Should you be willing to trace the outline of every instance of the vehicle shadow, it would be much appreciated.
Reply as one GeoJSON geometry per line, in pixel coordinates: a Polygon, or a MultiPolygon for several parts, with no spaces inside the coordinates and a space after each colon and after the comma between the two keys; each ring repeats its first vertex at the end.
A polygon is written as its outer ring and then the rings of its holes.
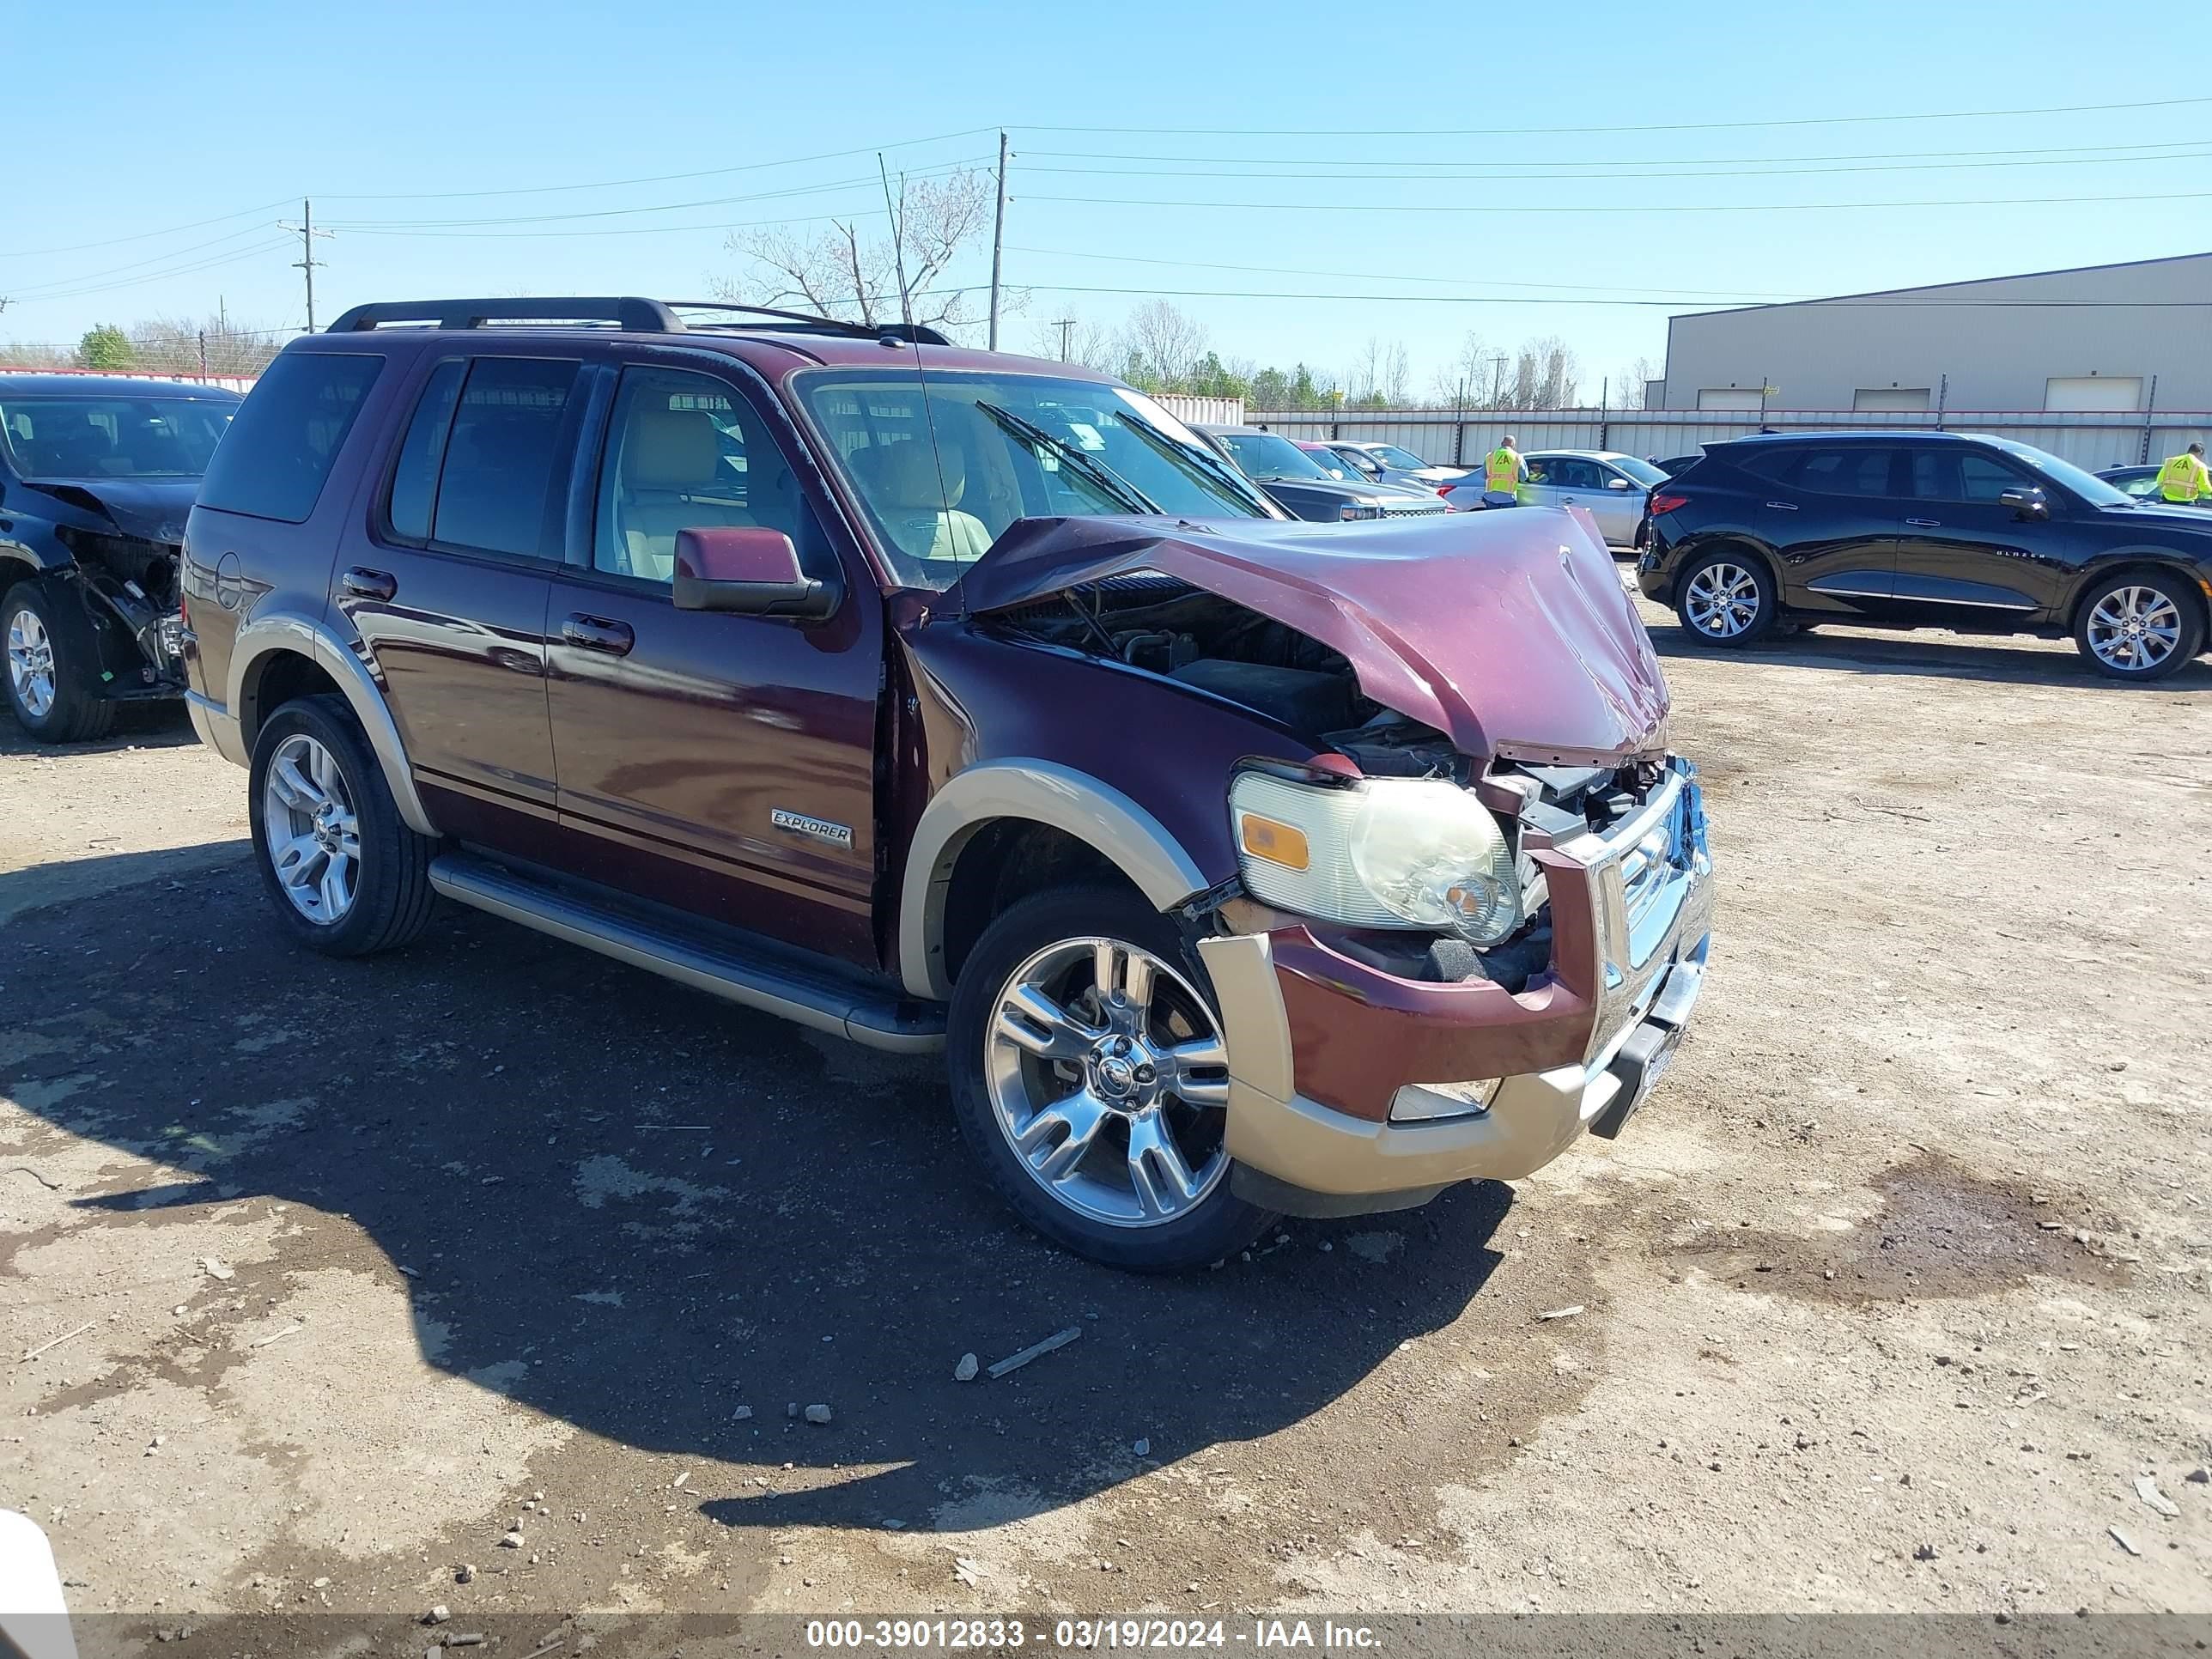
{"type": "MultiPolygon", "coordinates": [[[[240,1213],[257,1195],[288,1201],[304,1233],[358,1227],[405,1277],[427,1362],[624,1447],[820,1472],[811,1489],[708,1502],[704,1512],[735,1528],[922,1526],[956,1494],[993,1493],[992,1525],[1109,1488],[1152,1465],[1284,1430],[1339,1400],[1403,1343],[1459,1319],[1502,1258],[1489,1243],[1513,1202],[1504,1186],[1461,1188],[1419,1212],[1346,1223],[1301,1223],[1288,1249],[1269,1238],[1218,1271],[1143,1279],[1084,1264],[1030,1236],[993,1197],[952,1127],[936,1060],[889,1060],[809,1035],[483,916],[447,910],[417,947],[372,963],[326,962],[279,935],[250,866],[40,911],[15,923],[0,1000],[33,1042],[0,1041],[0,1089],[49,1125],[160,1165],[111,1161],[102,1186],[70,1200],[152,1251],[165,1218],[240,1213]],[[963,1352],[988,1364],[1072,1326],[1080,1340],[999,1381],[956,1382],[963,1352]],[[831,1407],[828,1427],[788,1419],[787,1405],[831,1407]]],[[[281,1298],[288,1250],[239,1281],[281,1298]]]]}
{"type": "Polygon", "coordinates": [[[106,738],[58,745],[38,743],[25,732],[0,698],[0,755],[21,754],[64,756],[110,752],[127,748],[167,748],[192,746],[199,740],[180,702],[153,702],[124,705],[118,711],[113,728],[106,738]]]}
{"type": "Polygon", "coordinates": [[[2032,640],[1984,640],[1909,634],[1878,635],[1838,626],[1835,631],[1801,632],[1767,641],[1741,653],[1723,652],[1692,641],[1676,621],[1646,618],[1655,651],[1663,658],[1721,662],[1733,657],[1749,664],[1765,663],[1876,675],[1921,675],[2000,684],[2045,684],[2090,692],[2127,696],[2212,690],[2212,663],[2200,658],[2164,679],[2142,684],[2118,681],[2094,672],[2069,644],[2058,649],[2032,640]]]}

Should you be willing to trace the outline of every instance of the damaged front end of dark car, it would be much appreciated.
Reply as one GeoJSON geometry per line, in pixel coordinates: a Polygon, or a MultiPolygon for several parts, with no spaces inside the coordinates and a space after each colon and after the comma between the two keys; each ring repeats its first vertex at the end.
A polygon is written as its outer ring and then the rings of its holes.
{"type": "Polygon", "coordinates": [[[0,637],[6,653],[5,695],[16,721],[37,741],[61,743],[104,735],[121,703],[180,697],[185,689],[179,577],[184,528],[205,464],[239,399],[222,390],[88,376],[0,377],[0,637]]]}

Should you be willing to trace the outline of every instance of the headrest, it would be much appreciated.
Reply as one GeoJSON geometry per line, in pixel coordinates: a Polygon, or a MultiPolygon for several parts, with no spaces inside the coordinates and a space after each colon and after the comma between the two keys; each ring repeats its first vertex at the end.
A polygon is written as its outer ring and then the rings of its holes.
{"type": "Polygon", "coordinates": [[[640,488],[684,489],[713,483],[718,476],[720,453],[718,434],[709,415],[704,411],[647,408],[637,412],[623,447],[621,471],[624,483],[640,488]]]}

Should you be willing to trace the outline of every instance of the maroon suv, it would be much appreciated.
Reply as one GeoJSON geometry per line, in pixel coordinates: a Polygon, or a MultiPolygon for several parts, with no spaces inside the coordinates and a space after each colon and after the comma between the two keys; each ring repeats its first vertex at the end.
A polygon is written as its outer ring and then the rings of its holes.
{"type": "Polygon", "coordinates": [[[440,894],[718,995],[888,1050],[946,1049],[954,1111],[994,1182],[1030,1224],[1085,1255],[1140,1269],[1218,1260],[1284,1212],[1334,1215],[1417,1204],[1460,1180],[1524,1176],[1589,1131],[1616,1134],[1671,1056],[1702,981],[1711,899],[1694,769],[1668,750],[1668,695],[1644,631],[1588,520],[1559,509],[1343,526],[1290,522],[1214,451],[1144,395],[1069,366],[955,349],[933,332],[629,299],[363,306],[278,357],[219,448],[188,525],[184,579],[191,710],[202,738],[250,771],[253,839],[276,915],[312,949],[356,956],[412,939],[440,894]]]}

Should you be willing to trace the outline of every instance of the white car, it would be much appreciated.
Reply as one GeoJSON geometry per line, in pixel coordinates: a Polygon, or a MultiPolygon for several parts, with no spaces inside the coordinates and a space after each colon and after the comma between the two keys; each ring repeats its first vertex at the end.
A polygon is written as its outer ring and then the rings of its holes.
{"type": "Polygon", "coordinates": [[[1524,455],[1529,478],[1516,493],[1522,505],[1581,506],[1590,512],[1609,545],[1634,547],[1645,517],[1650,488],[1665,481],[1668,475],[1640,457],[1618,452],[1547,450],[1524,455]]]}

